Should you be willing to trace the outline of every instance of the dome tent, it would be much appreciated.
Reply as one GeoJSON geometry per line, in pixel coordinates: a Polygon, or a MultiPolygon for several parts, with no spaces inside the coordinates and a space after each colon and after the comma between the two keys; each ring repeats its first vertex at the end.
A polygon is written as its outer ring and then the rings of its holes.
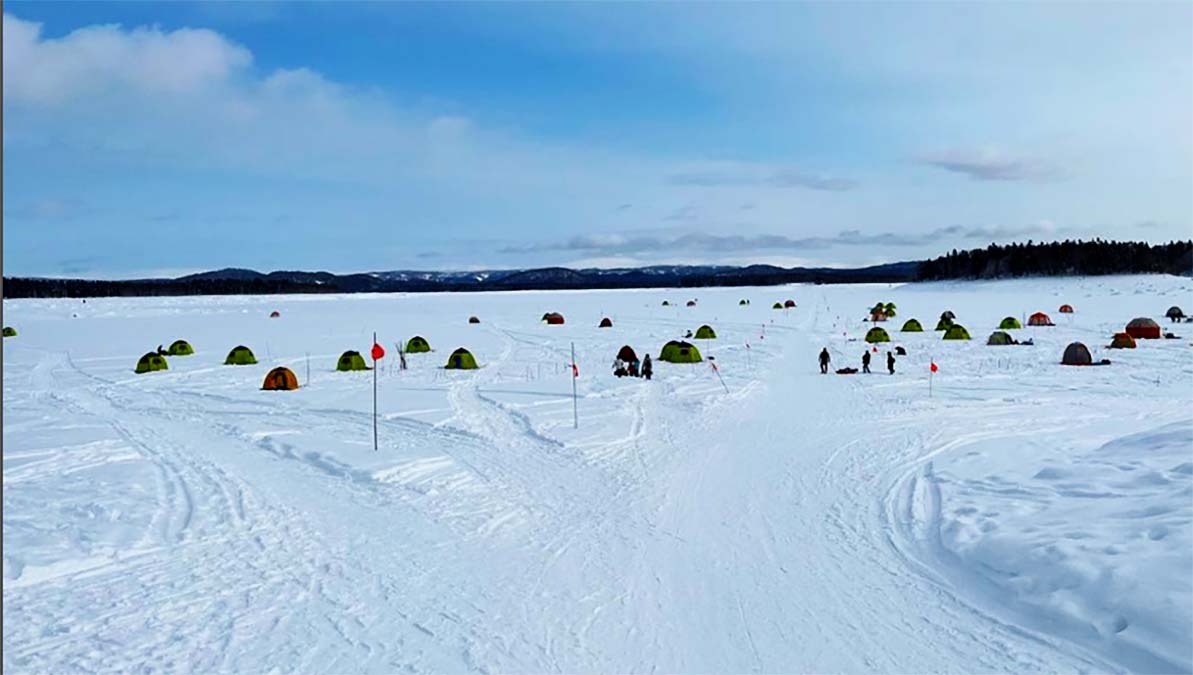
{"type": "Polygon", "coordinates": [[[1011,335],[1003,331],[994,331],[989,337],[986,344],[992,346],[1013,345],[1015,342],[1011,335]]]}
{"type": "Polygon", "coordinates": [[[1178,306],[1171,306],[1167,311],[1165,315],[1169,319],[1174,322],[1184,318],[1184,314],[1182,309],[1178,306]]]}
{"type": "Polygon", "coordinates": [[[17,336],[17,332],[14,327],[9,326],[5,326],[3,329],[3,337],[13,337],[17,336]]]}
{"type": "Polygon", "coordinates": [[[880,327],[872,327],[867,333],[864,339],[868,343],[890,342],[890,338],[886,330],[880,327]]]}
{"type": "Polygon", "coordinates": [[[278,367],[273,369],[266,375],[261,388],[263,390],[295,390],[299,388],[297,377],[289,368],[283,367],[278,367]]]}
{"type": "Polygon", "coordinates": [[[135,373],[140,374],[154,371],[167,370],[168,366],[166,359],[161,355],[154,352],[149,352],[140,357],[136,365],[135,373]]]}
{"type": "Polygon", "coordinates": [[[955,321],[956,317],[955,313],[950,310],[947,310],[941,314],[941,320],[948,320],[951,324],[951,322],[955,321]]]}
{"type": "Polygon", "coordinates": [[[1109,348],[1116,349],[1123,349],[1125,348],[1132,349],[1136,348],[1136,341],[1132,336],[1125,332],[1121,332],[1114,335],[1109,348]]]}
{"type": "Polygon", "coordinates": [[[1162,336],[1160,327],[1154,320],[1144,317],[1139,317],[1130,321],[1127,325],[1125,330],[1132,338],[1139,339],[1158,339],[1162,336]]]}
{"type": "Polygon", "coordinates": [[[470,324],[478,324],[480,323],[480,319],[476,316],[470,316],[468,320],[469,325],[470,324]]]}
{"type": "Polygon", "coordinates": [[[971,339],[969,334],[965,327],[959,324],[952,324],[946,331],[943,337],[944,340],[967,340],[971,339]]]}
{"type": "Polygon", "coordinates": [[[409,339],[405,347],[405,353],[421,353],[430,352],[431,348],[427,340],[420,336],[416,335],[409,339]]]}
{"type": "Polygon", "coordinates": [[[784,308],[794,308],[797,306],[794,300],[792,299],[787,299],[784,303],[784,308]]]}
{"type": "Polygon", "coordinates": [[[238,345],[229,352],[224,363],[226,365],[249,365],[256,364],[257,361],[252,351],[247,347],[242,345],[238,345]]]}
{"type": "Polygon", "coordinates": [[[661,304],[661,306],[670,306],[670,302],[667,300],[663,300],[661,304]]]}
{"type": "Polygon", "coordinates": [[[466,349],[461,347],[452,352],[445,367],[447,369],[477,369],[478,366],[474,356],[466,349]]]}
{"type": "Polygon", "coordinates": [[[694,337],[697,339],[716,339],[717,335],[712,327],[706,324],[699,327],[695,333],[694,337]]]}
{"type": "Polygon", "coordinates": [[[565,323],[563,315],[555,312],[551,312],[543,315],[542,321],[545,321],[549,325],[561,325],[565,323]]]}
{"type": "Polygon", "coordinates": [[[784,309],[783,304],[778,302],[777,302],[773,304],[772,309],[780,310],[784,309]]]}
{"type": "Polygon", "coordinates": [[[1074,313],[1074,309],[1071,305],[1067,304],[1062,304],[1058,310],[1059,313],[1063,313],[1070,314],[1074,313]]]}
{"type": "Polygon", "coordinates": [[[167,353],[172,356],[178,356],[193,355],[194,353],[193,347],[186,341],[179,339],[172,343],[167,350],[167,353]]]}
{"type": "Polygon", "coordinates": [[[1021,329],[1022,325],[1020,321],[1014,317],[1008,316],[1001,321],[998,327],[1001,330],[1021,329]]]}
{"type": "Polygon", "coordinates": [[[742,299],[738,302],[739,306],[746,306],[750,304],[748,299],[742,299]]]}
{"type": "Polygon", "coordinates": [[[1056,325],[1052,321],[1049,316],[1042,312],[1037,312],[1028,317],[1028,326],[1052,326],[1056,325]]]}
{"type": "Polygon", "coordinates": [[[272,318],[278,318],[281,316],[279,311],[274,310],[270,313],[269,317],[272,318]]]}
{"type": "Polygon", "coordinates": [[[350,350],[343,353],[337,362],[336,370],[341,372],[370,370],[361,354],[355,350],[350,350]]]}
{"type": "Polygon", "coordinates": [[[628,362],[637,361],[638,359],[635,351],[628,345],[624,345],[617,353],[616,358],[621,361],[628,362]]]}
{"type": "Polygon", "coordinates": [[[683,341],[670,341],[664,345],[657,360],[675,363],[694,363],[702,361],[700,353],[694,345],[683,341]]]}
{"type": "Polygon", "coordinates": [[[901,330],[903,332],[923,332],[923,327],[917,319],[912,318],[905,322],[901,330]]]}
{"type": "Polygon", "coordinates": [[[942,316],[934,330],[937,331],[945,331],[953,325],[953,320],[942,316]]]}
{"type": "Polygon", "coordinates": [[[693,307],[697,304],[695,300],[690,300],[686,302],[686,306],[689,307],[693,307]]]}
{"type": "Polygon", "coordinates": [[[600,328],[612,328],[613,324],[611,320],[607,317],[603,317],[598,326],[600,328]]]}
{"type": "Polygon", "coordinates": [[[1070,365],[1087,366],[1093,364],[1092,356],[1088,348],[1082,342],[1073,342],[1067,346],[1063,354],[1061,363],[1064,365],[1070,365]]]}

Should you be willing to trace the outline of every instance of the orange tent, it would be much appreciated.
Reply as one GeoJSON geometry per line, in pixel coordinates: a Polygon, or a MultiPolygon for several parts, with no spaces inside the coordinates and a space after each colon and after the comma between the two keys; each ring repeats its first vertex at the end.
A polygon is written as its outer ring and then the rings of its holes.
{"type": "Polygon", "coordinates": [[[293,390],[299,388],[298,382],[296,376],[290,369],[283,367],[277,367],[269,372],[266,376],[262,386],[262,390],[293,390]]]}
{"type": "Polygon", "coordinates": [[[1073,307],[1068,304],[1062,304],[1058,310],[1061,313],[1073,313],[1074,311],[1073,307]]]}

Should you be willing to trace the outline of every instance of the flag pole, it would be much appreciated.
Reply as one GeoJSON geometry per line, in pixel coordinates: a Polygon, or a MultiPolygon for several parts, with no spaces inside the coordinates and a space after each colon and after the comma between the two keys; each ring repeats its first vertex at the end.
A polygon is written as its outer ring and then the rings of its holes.
{"type": "Polygon", "coordinates": [[[575,359],[574,341],[571,344],[571,356],[573,391],[574,428],[578,429],[578,414],[577,391],[577,386],[578,372],[575,359]]]}
{"type": "MultiPolygon", "coordinates": [[[[374,438],[374,450],[378,451],[377,411],[377,360],[374,352],[372,354],[374,362],[374,366],[373,370],[374,374],[373,401],[373,416],[374,438]]],[[[376,339],[376,334],[374,331],[373,336],[373,345],[377,344],[376,339]]]]}

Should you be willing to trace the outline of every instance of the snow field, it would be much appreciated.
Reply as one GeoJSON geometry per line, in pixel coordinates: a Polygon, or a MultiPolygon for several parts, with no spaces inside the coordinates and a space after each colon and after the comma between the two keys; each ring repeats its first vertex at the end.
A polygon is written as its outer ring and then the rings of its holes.
{"type": "Polygon", "coordinates": [[[470,294],[170,298],[5,301],[5,322],[21,332],[4,342],[4,669],[9,672],[209,671],[526,672],[859,672],[1090,671],[1187,672],[1193,669],[1193,399],[1190,327],[1180,340],[1142,341],[1136,350],[1105,350],[1111,335],[1136,315],[1160,319],[1169,305],[1193,306],[1193,282],[1149,276],[901,285],[470,294]],[[655,382],[613,378],[610,365],[622,343],[649,354],[705,322],[715,326],[720,339],[693,342],[719,365],[728,393],[709,366],[656,363],[655,382]],[[865,310],[881,299],[899,305],[868,376],[820,376],[814,358],[829,345],[835,367],[860,364],[865,310]],[[372,374],[333,371],[342,350],[367,352],[374,329],[389,352],[380,369],[380,452],[372,449],[372,374]],[[1012,331],[1036,346],[986,347],[985,339],[1003,316],[1048,312],[1058,326],[1012,331]],[[972,333],[971,342],[941,342],[939,333],[900,334],[901,322],[915,316],[929,329],[946,308],[972,333]],[[132,374],[140,354],[181,337],[197,354],[170,358],[168,372],[132,374]],[[260,392],[263,375],[276,364],[293,368],[303,388],[289,392],[260,392]],[[1062,368],[1060,352],[1078,338],[1110,367],[1062,368]],[[436,351],[406,356],[411,369],[398,373],[394,342],[424,335],[436,351]],[[483,367],[469,372],[444,371],[447,354],[463,345],[483,367]],[[579,363],[579,429],[572,429],[570,344],[579,363]],[[222,366],[223,357],[237,343],[254,349],[257,366],[222,366]],[[885,350],[904,345],[894,378],[885,374],[885,350]],[[548,310],[565,314],[563,327],[537,321],[548,310]],[[788,296],[800,302],[794,311],[769,309],[788,296]],[[941,366],[928,398],[928,359],[941,366]],[[1055,312],[1063,301],[1077,307],[1072,317],[1055,312]]]}

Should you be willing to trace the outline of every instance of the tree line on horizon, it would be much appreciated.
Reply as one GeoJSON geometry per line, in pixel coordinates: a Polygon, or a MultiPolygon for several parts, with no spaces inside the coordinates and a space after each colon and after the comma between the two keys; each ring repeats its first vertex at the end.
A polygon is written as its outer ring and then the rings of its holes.
{"type": "Polygon", "coordinates": [[[992,244],[984,249],[957,250],[920,264],[916,280],[983,279],[1030,276],[1056,276],[1163,273],[1193,276],[1193,240],[1154,245],[1143,242],[1119,242],[1094,239],[1089,241],[1073,240],[1046,243],[1029,241],[1025,243],[992,244]]]}

